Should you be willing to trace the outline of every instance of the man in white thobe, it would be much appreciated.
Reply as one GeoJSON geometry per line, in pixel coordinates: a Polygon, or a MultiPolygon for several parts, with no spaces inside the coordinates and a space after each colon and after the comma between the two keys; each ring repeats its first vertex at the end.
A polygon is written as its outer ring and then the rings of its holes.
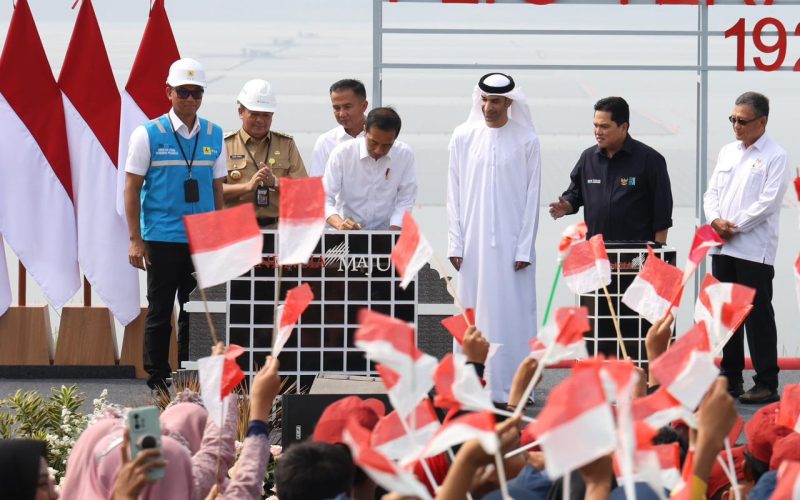
{"type": "Polygon", "coordinates": [[[524,95],[510,76],[499,73],[492,73],[482,77],[473,92],[473,106],[467,122],[456,128],[451,139],[448,188],[449,247],[448,254],[459,275],[457,292],[464,306],[475,308],[476,325],[490,342],[502,344],[495,357],[488,362],[488,380],[493,401],[506,401],[515,371],[530,351],[529,342],[536,334],[535,245],[539,206],[540,174],[540,146],[524,95]]]}

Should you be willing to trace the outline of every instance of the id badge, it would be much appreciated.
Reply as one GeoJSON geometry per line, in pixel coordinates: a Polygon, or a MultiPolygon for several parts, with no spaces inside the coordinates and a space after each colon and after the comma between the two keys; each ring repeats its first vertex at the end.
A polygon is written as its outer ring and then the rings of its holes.
{"type": "Polygon", "coordinates": [[[190,203],[195,203],[200,200],[199,189],[199,185],[197,180],[189,178],[184,183],[184,188],[185,202],[190,203]]]}
{"type": "Polygon", "coordinates": [[[259,186],[256,190],[255,197],[255,202],[256,206],[261,207],[268,207],[270,203],[269,196],[269,191],[267,187],[263,186],[259,186]]]}

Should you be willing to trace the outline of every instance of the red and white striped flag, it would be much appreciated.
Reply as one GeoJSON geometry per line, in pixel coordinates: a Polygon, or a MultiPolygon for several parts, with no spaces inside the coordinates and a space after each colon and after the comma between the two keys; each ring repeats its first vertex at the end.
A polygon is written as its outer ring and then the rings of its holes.
{"type": "Polygon", "coordinates": [[[468,326],[465,316],[469,319],[470,324],[475,325],[475,313],[473,308],[466,308],[464,313],[451,316],[442,320],[441,323],[446,329],[455,339],[459,345],[462,345],[468,326]]]}
{"type": "Polygon", "coordinates": [[[378,450],[370,446],[370,432],[359,425],[355,419],[351,418],[348,422],[343,434],[343,439],[350,449],[353,458],[353,462],[357,465],[377,484],[388,491],[398,494],[404,497],[417,497],[421,499],[431,499],[430,495],[426,487],[415,478],[413,474],[402,470],[378,450]]]}
{"type": "Polygon", "coordinates": [[[236,360],[244,351],[243,347],[231,344],[224,355],[215,355],[198,359],[198,375],[203,403],[208,412],[209,417],[222,429],[224,417],[228,403],[227,396],[244,380],[245,376],[236,360]]]}
{"type": "Polygon", "coordinates": [[[9,278],[5,254],[5,246],[2,235],[0,233],[0,316],[4,315],[11,303],[12,298],[9,278]]]}
{"type": "Polygon", "coordinates": [[[629,449],[625,450],[623,446],[619,447],[613,457],[613,467],[618,484],[624,484],[627,496],[633,497],[634,482],[646,482],[654,492],[660,492],[663,488],[659,458],[652,440],[658,434],[657,430],[643,422],[636,422],[631,428],[629,435],[629,449]]]}
{"type": "Polygon", "coordinates": [[[684,271],[683,280],[684,284],[699,266],[706,256],[709,250],[714,247],[721,246],[724,242],[722,239],[710,225],[706,224],[699,227],[695,234],[684,271]]]}
{"type": "Polygon", "coordinates": [[[563,263],[562,273],[569,289],[576,294],[584,294],[598,289],[608,285],[611,281],[610,263],[606,251],[602,235],[598,234],[588,240],[573,245],[563,263]]]}
{"type": "Polygon", "coordinates": [[[164,5],[164,0],[155,0],[152,5],[146,26],[126,85],[121,97],[121,108],[119,128],[119,142],[117,186],[117,212],[125,218],[124,196],[125,178],[125,168],[130,136],[137,127],[168,112],[172,105],[165,95],[166,81],[170,65],[181,57],[177,46],[164,5]]]}
{"type": "Polygon", "coordinates": [[[0,178],[0,233],[42,290],[51,306],[59,308],[77,292],[81,283],[78,262],[77,237],[70,162],[62,96],[54,78],[31,13],[27,0],[18,0],[12,16],[0,60],[0,149],[0,178]]]}
{"type": "Polygon", "coordinates": [[[402,279],[400,285],[401,288],[405,289],[421,268],[432,258],[434,253],[432,247],[424,236],[420,231],[410,212],[406,211],[403,217],[402,231],[391,254],[391,258],[394,263],[397,270],[402,279]]]}
{"type": "Polygon", "coordinates": [[[414,330],[407,322],[364,308],[359,311],[358,320],[360,325],[355,335],[355,345],[366,352],[371,359],[384,364],[395,371],[403,371],[414,361],[421,358],[425,354],[416,347],[414,330]]]}
{"type": "Polygon", "coordinates": [[[140,313],[139,271],[128,264],[129,237],[127,225],[116,209],[117,157],[119,141],[120,111],[120,97],[91,0],[83,0],[77,18],[58,81],[62,92],[77,217],[78,243],[78,256],[81,268],[89,282],[120,323],[126,325],[138,317],[140,313]]]}
{"type": "Polygon", "coordinates": [[[555,479],[588,463],[615,450],[616,444],[615,423],[610,407],[606,399],[603,387],[597,372],[593,370],[582,370],[572,374],[552,390],[542,411],[532,426],[533,433],[537,436],[545,456],[546,472],[550,478],[555,479]]]}
{"type": "Polygon", "coordinates": [[[255,212],[252,204],[243,204],[232,208],[188,216],[184,216],[189,247],[199,288],[207,288],[238,277],[247,272],[262,261],[263,239],[255,217],[255,212]]]}
{"type": "Polygon", "coordinates": [[[667,391],[684,406],[689,409],[695,409],[698,405],[707,391],[715,381],[719,373],[710,350],[709,338],[705,326],[701,323],[697,323],[674,343],[667,351],[651,363],[650,372],[667,391]]]}
{"type": "Polygon", "coordinates": [[[721,283],[708,273],[704,278],[695,308],[694,315],[695,322],[704,323],[711,339],[712,352],[719,353],[736,330],[742,323],[750,312],[755,294],[755,290],[746,286],[732,283],[721,283]]]}
{"type": "Polygon", "coordinates": [[[455,446],[471,440],[478,440],[486,454],[493,455],[500,449],[500,443],[495,431],[496,420],[493,414],[489,412],[466,413],[450,421],[441,427],[425,448],[423,456],[428,457],[440,454],[455,446]]]}
{"type": "Polygon", "coordinates": [[[583,334],[591,330],[588,320],[588,309],[584,307],[562,307],[555,310],[552,321],[539,332],[537,337],[530,341],[531,356],[546,365],[553,364],[566,359],[578,359],[588,357],[583,334]]]}
{"type": "Polygon", "coordinates": [[[407,415],[404,426],[398,411],[393,411],[384,417],[380,419],[372,431],[370,439],[371,446],[393,460],[398,460],[402,463],[410,463],[419,455],[441,426],[434,409],[429,399],[423,399],[415,410],[413,415],[407,415]],[[411,434],[407,433],[406,429],[410,430],[411,434]]]}
{"type": "Polygon", "coordinates": [[[662,386],[653,393],[641,398],[634,399],[632,403],[632,415],[635,421],[642,421],[655,428],[659,428],[669,424],[674,421],[678,420],[682,420],[688,424],[692,428],[696,427],[696,421],[694,415],[691,410],[683,407],[680,402],[676,399],[662,386]]]}
{"type": "Polygon", "coordinates": [[[585,241],[588,228],[585,222],[581,220],[581,222],[568,226],[562,233],[562,238],[559,243],[559,248],[558,261],[563,262],[572,246],[578,243],[585,241]]]}
{"type": "Polygon", "coordinates": [[[435,402],[436,406],[443,409],[450,409],[454,408],[472,411],[491,411],[495,409],[489,394],[482,385],[473,367],[466,364],[466,357],[460,354],[448,353],[439,364],[434,374],[434,382],[436,391],[435,402]]]}
{"type": "Polygon", "coordinates": [[[793,181],[797,196],[799,202],[800,200],[800,177],[796,177],[793,181]]]}
{"type": "Polygon", "coordinates": [[[800,462],[796,461],[785,461],[778,467],[777,483],[771,497],[772,500],[800,500],[800,462]]]}
{"type": "Polygon", "coordinates": [[[653,324],[665,316],[670,307],[679,305],[682,286],[683,271],[665,262],[657,257],[650,246],[648,246],[648,257],[640,272],[626,290],[622,298],[622,302],[653,324]],[[676,298],[675,304],[670,303],[676,298]]]}
{"type": "Polygon", "coordinates": [[[278,323],[277,334],[272,350],[272,356],[277,357],[280,353],[288,340],[296,324],[300,317],[314,298],[314,296],[308,283],[303,284],[303,285],[293,288],[287,292],[285,303],[277,307],[276,322],[278,323]]]}
{"type": "Polygon", "coordinates": [[[318,177],[295,179],[286,178],[281,180],[281,191],[279,212],[280,218],[278,229],[279,236],[278,259],[280,265],[306,264],[320,239],[325,226],[325,196],[322,178],[318,177]]]}
{"type": "Polygon", "coordinates": [[[411,414],[422,400],[427,399],[429,391],[434,387],[433,375],[436,368],[436,358],[424,354],[401,373],[381,364],[376,365],[376,370],[381,378],[393,407],[401,415],[406,416],[411,414]]]}
{"type": "Polygon", "coordinates": [[[791,384],[784,387],[781,399],[779,413],[777,419],[777,423],[782,426],[800,433],[800,384],[791,384]]]}

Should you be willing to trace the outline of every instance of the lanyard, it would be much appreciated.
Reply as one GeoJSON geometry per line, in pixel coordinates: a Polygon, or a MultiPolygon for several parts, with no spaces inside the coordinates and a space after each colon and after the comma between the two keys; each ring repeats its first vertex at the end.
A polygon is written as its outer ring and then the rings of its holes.
{"type": "Polygon", "coordinates": [[[195,136],[194,146],[192,153],[191,160],[187,159],[187,157],[177,133],[171,118],[168,118],[176,141],[183,157],[187,165],[189,173],[189,178],[192,179],[192,166],[195,159],[196,151],[199,140],[200,130],[195,136]]]}
{"type": "MultiPolygon", "coordinates": [[[[253,163],[257,171],[259,168],[259,164],[256,160],[253,155],[247,147],[239,131],[237,132],[237,136],[243,148],[253,163]]],[[[268,134],[267,140],[267,144],[265,156],[263,163],[267,164],[267,158],[268,160],[271,144],[271,135],[268,134]]]]}

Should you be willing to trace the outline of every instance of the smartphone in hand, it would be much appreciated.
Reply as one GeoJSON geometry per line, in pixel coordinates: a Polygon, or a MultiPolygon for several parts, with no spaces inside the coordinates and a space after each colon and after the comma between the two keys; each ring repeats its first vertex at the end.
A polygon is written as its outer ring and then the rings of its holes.
{"type": "MultiPolygon", "coordinates": [[[[161,452],[161,437],[159,417],[160,414],[158,408],[154,406],[148,406],[132,409],[128,415],[128,422],[130,442],[130,456],[132,461],[142,451],[155,448],[161,452]]],[[[165,475],[165,468],[161,467],[152,469],[147,472],[147,477],[152,480],[157,480],[162,479],[165,475]]]]}

